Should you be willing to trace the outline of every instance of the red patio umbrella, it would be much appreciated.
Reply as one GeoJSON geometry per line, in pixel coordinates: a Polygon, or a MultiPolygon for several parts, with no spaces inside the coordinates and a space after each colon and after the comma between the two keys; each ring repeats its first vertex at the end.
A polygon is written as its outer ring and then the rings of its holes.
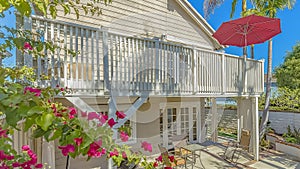
{"type": "Polygon", "coordinates": [[[243,47],[254,44],[262,43],[276,35],[280,33],[281,33],[280,23],[280,19],[276,18],[272,18],[254,15],[249,16],[238,19],[222,23],[222,24],[218,30],[212,36],[218,40],[220,44],[225,45],[230,45],[234,46],[243,47]]]}

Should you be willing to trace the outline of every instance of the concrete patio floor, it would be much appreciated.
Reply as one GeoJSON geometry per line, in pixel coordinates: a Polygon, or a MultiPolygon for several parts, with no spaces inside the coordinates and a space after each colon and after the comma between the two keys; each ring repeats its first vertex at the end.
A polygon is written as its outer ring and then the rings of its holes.
{"type": "MultiPolygon", "coordinates": [[[[260,161],[255,161],[251,159],[253,159],[250,155],[244,154],[242,154],[238,161],[236,165],[232,163],[225,161],[221,156],[224,151],[225,146],[223,144],[217,143],[210,143],[210,145],[206,145],[207,149],[201,152],[201,161],[203,165],[202,166],[199,159],[196,160],[196,167],[193,168],[195,168],[216,169],[220,169],[224,168],[228,169],[242,168],[255,169],[300,169],[300,156],[297,160],[297,157],[292,157],[279,152],[273,151],[272,150],[264,151],[260,152],[260,161]]],[[[187,168],[192,168],[189,164],[187,168]]]]}

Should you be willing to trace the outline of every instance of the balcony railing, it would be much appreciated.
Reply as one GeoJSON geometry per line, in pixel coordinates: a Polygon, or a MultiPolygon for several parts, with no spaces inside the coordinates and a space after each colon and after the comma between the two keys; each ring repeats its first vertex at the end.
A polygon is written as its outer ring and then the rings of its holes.
{"type": "Polygon", "coordinates": [[[50,40],[56,43],[63,48],[68,48],[79,52],[74,56],[70,55],[64,50],[57,49],[53,55],[45,51],[46,56],[41,58],[25,57],[24,64],[33,65],[36,70],[37,76],[37,84],[41,86],[66,86],[73,89],[78,94],[98,94],[102,95],[109,91],[113,94],[122,95],[141,95],[145,93],[152,95],[168,95],[172,96],[183,95],[217,95],[226,94],[228,95],[259,94],[263,92],[263,82],[264,62],[207,50],[205,50],[182,44],[178,44],[169,42],[156,38],[151,39],[128,36],[109,32],[103,29],[95,28],[77,24],[50,20],[35,16],[27,20],[25,27],[34,32],[38,32],[44,35],[40,40],[50,40]],[[42,76],[48,76],[50,80],[43,80],[42,76]]]}

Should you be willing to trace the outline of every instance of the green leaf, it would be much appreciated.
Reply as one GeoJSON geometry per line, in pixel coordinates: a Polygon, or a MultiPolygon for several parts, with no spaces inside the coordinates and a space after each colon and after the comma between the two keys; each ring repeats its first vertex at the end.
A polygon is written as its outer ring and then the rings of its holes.
{"type": "Polygon", "coordinates": [[[10,125],[15,128],[17,124],[17,122],[21,120],[20,116],[13,111],[7,111],[5,112],[6,118],[6,122],[10,125]]]}
{"type": "Polygon", "coordinates": [[[37,45],[36,44],[36,49],[39,53],[40,52],[42,51],[44,47],[43,43],[39,41],[37,45]]]}
{"type": "Polygon", "coordinates": [[[45,113],[43,115],[37,118],[36,117],[36,122],[38,126],[39,126],[45,131],[47,131],[49,126],[50,126],[55,118],[53,114],[45,113]]]}
{"type": "Polygon", "coordinates": [[[31,8],[29,2],[26,0],[15,0],[15,2],[13,4],[18,11],[19,11],[21,15],[25,15],[25,16],[29,17],[31,13],[31,8]]]}
{"type": "Polygon", "coordinates": [[[53,136],[48,140],[50,141],[54,140],[58,138],[62,135],[62,129],[60,128],[56,130],[55,130],[53,134],[53,136]]]}
{"type": "Polygon", "coordinates": [[[55,19],[57,15],[57,11],[55,6],[51,5],[49,8],[50,13],[53,19],[55,19]]]}
{"type": "Polygon", "coordinates": [[[25,122],[25,124],[24,128],[25,132],[28,131],[29,128],[31,128],[31,126],[35,123],[35,119],[33,118],[27,118],[25,122]]]}
{"type": "Polygon", "coordinates": [[[6,10],[10,7],[10,2],[9,4],[8,0],[0,0],[0,13],[4,12],[6,10]]]}
{"type": "Polygon", "coordinates": [[[40,106],[34,106],[36,107],[32,107],[27,113],[28,116],[31,116],[35,114],[39,114],[43,112],[45,110],[40,106]]]}
{"type": "Polygon", "coordinates": [[[25,41],[25,39],[21,37],[17,38],[14,38],[13,41],[18,49],[22,49],[24,45],[25,41]]]}
{"type": "Polygon", "coordinates": [[[83,138],[84,142],[83,140],[82,148],[86,148],[87,147],[92,143],[93,143],[93,141],[89,136],[85,135],[83,138]]]}
{"type": "Polygon", "coordinates": [[[44,129],[39,128],[35,130],[34,131],[32,135],[34,138],[38,138],[41,137],[47,133],[47,131],[42,130],[44,129]]]}

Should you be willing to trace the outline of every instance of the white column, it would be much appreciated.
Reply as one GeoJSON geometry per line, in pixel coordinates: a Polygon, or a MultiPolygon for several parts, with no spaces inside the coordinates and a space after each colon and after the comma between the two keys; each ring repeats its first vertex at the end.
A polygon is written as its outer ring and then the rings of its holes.
{"type": "Polygon", "coordinates": [[[258,97],[254,97],[251,99],[252,103],[252,117],[253,121],[252,128],[252,142],[253,144],[252,149],[253,147],[254,160],[258,161],[259,159],[259,122],[258,105],[258,97]]]}
{"type": "Polygon", "coordinates": [[[217,140],[218,133],[217,114],[217,109],[216,98],[212,98],[211,100],[212,104],[212,109],[211,107],[212,115],[212,128],[211,126],[212,132],[212,141],[216,142],[217,140]]]}
{"type": "Polygon", "coordinates": [[[242,108],[241,102],[241,98],[238,98],[237,101],[237,139],[238,143],[240,141],[241,133],[241,106],[242,108]]]}
{"type": "Polygon", "coordinates": [[[201,133],[199,137],[200,137],[200,142],[204,142],[206,138],[206,134],[205,119],[205,98],[200,98],[200,114],[199,119],[200,133],[201,133]]]}

